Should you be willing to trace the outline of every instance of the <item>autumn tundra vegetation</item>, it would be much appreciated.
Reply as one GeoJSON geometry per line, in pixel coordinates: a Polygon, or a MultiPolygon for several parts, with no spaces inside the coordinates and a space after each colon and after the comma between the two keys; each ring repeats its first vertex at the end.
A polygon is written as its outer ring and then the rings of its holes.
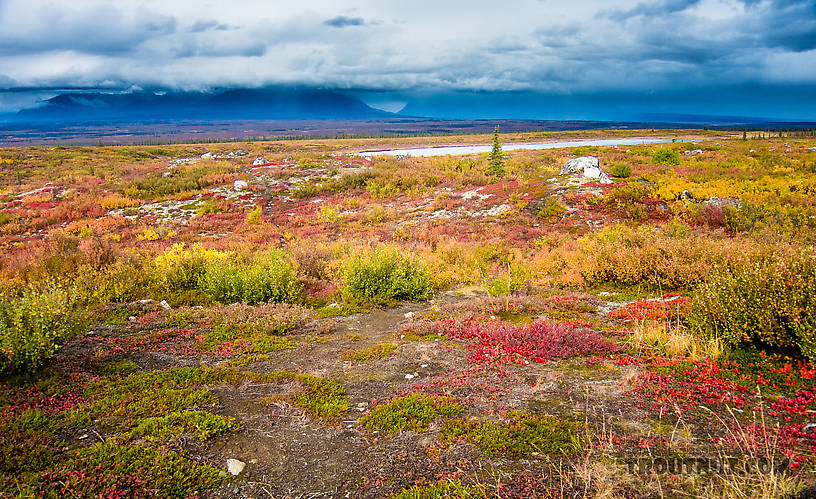
{"type": "Polygon", "coordinates": [[[811,132],[640,131],[501,133],[502,144],[597,137],[664,137],[678,141],[646,145],[560,148],[458,156],[400,157],[355,154],[361,151],[435,143],[490,143],[492,136],[256,141],[167,146],[23,147],[0,149],[0,497],[663,497],[806,497],[815,492],[816,444],[816,139],[811,132]],[[567,160],[595,156],[612,183],[559,173],[567,160]]]}

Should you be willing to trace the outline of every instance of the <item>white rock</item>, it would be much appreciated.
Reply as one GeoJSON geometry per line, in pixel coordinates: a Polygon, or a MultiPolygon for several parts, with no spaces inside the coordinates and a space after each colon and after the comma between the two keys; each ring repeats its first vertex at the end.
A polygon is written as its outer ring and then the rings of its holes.
{"type": "Polygon", "coordinates": [[[563,165],[560,174],[567,175],[579,174],[587,179],[594,180],[602,184],[609,184],[613,183],[609,176],[601,170],[598,158],[593,156],[582,156],[568,161],[563,165]]]}
{"type": "Polygon", "coordinates": [[[415,376],[412,374],[406,374],[405,377],[405,379],[410,380],[414,378],[415,376]]]}
{"type": "Polygon", "coordinates": [[[172,307],[164,300],[163,299],[160,303],[160,305],[163,309],[167,310],[171,310],[172,307]]]}
{"type": "Polygon", "coordinates": [[[199,157],[202,159],[208,159],[213,158],[213,154],[210,152],[208,152],[203,154],[199,157]]]}
{"type": "Polygon", "coordinates": [[[266,159],[263,157],[258,157],[253,161],[252,165],[255,166],[256,166],[267,163],[266,159]]]}
{"type": "Polygon", "coordinates": [[[249,184],[245,181],[241,180],[235,180],[233,186],[234,190],[243,190],[247,188],[249,184]]]}
{"type": "Polygon", "coordinates": [[[238,475],[243,471],[245,467],[245,463],[239,460],[230,458],[231,459],[227,459],[227,468],[229,473],[234,476],[238,475]]]}
{"type": "Polygon", "coordinates": [[[415,316],[414,312],[408,312],[404,314],[404,318],[409,320],[414,318],[415,316]]]}
{"type": "Polygon", "coordinates": [[[568,161],[561,167],[560,175],[580,173],[586,175],[586,171],[594,169],[600,170],[598,158],[593,156],[582,156],[568,161]]]}
{"type": "Polygon", "coordinates": [[[690,155],[692,156],[701,155],[703,154],[703,150],[701,149],[696,149],[692,150],[688,150],[684,151],[684,155],[690,155]]]}

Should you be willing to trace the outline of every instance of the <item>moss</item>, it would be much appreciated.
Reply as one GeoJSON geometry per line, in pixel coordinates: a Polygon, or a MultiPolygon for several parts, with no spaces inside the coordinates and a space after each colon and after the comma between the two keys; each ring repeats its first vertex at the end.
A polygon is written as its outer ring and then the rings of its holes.
{"type": "Polygon", "coordinates": [[[223,352],[229,352],[234,355],[240,355],[249,353],[260,354],[295,348],[295,344],[291,339],[262,332],[254,332],[248,327],[243,328],[219,326],[212,331],[203,333],[197,337],[197,342],[200,347],[209,351],[219,350],[223,352]]]}
{"type": "Polygon", "coordinates": [[[480,498],[487,497],[485,491],[478,487],[464,484],[457,480],[451,480],[428,485],[418,485],[410,488],[404,489],[398,494],[391,496],[394,499],[429,499],[480,498]]]}
{"type": "Polygon", "coordinates": [[[443,339],[446,337],[441,334],[434,333],[430,333],[419,335],[412,331],[407,331],[401,335],[403,340],[410,341],[433,341],[443,339]]]}
{"type": "Polygon", "coordinates": [[[447,422],[442,429],[442,440],[450,443],[457,439],[462,438],[474,444],[488,457],[524,458],[537,454],[552,454],[575,455],[582,447],[578,433],[579,427],[577,423],[559,420],[553,417],[544,415],[539,416],[517,412],[510,414],[507,422],[502,426],[490,421],[475,421],[455,420],[447,422]]]}
{"type": "Polygon", "coordinates": [[[123,496],[141,496],[152,490],[152,495],[181,498],[196,495],[202,490],[211,488],[222,482],[224,478],[219,470],[209,465],[192,462],[174,451],[163,452],[149,447],[123,447],[110,442],[106,442],[78,451],[73,459],[67,462],[65,466],[51,475],[52,479],[40,485],[46,491],[63,497],[77,495],[85,497],[107,496],[106,492],[122,491],[123,496]]]}
{"type": "Polygon", "coordinates": [[[422,394],[411,394],[396,399],[386,404],[378,406],[360,420],[360,424],[369,432],[378,431],[390,435],[402,430],[409,430],[417,432],[423,432],[427,430],[430,423],[441,417],[450,417],[461,413],[463,409],[454,399],[447,397],[439,397],[422,394]]]}
{"type": "Polygon", "coordinates": [[[186,411],[184,412],[175,412],[163,417],[148,418],[140,421],[132,430],[123,436],[123,440],[137,439],[154,442],[156,441],[169,442],[176,440],[180,435],[185,434],[191,435],[203,441],[220,434],[239,429],[242,425],[233,418],[217,415],[202,411],[186,411]]]}
{"type": "Polygon", "coordinates": [[[371,310],[367,308],[352,304],[332,305],[331,304],[315,309],[315,314],[320,318],[344,317],[347,316],[360,313],[367,313],[371,310]]]}
{"type": "Polygon", "coordinates": [[[372,359],[379,359],[391,356],[397,348],[396,344],[386,343],[388,344],[380,344],[358,351],[347,351],[343,353],[342,358],[349,361],[366,361],[372,359]]]}
{"type": "Polygon", "coordinates": [[[139,371],[139,367],[135,362],[127,360],[117,360],[115,361],[110,361],[104,362],[94,367],[94,371],[98,374],[104,376],[121,376],[131,374],[139,371]]]}
{"type": "Polygon", "coordinates": [[[58,462],[64,443],[47,433],[23,429],[6,428],[0,428],[0,444],[3,450],[0,454],[0,497],[2,493],[2,473],[19,474],[45,469],[54,465],[58,462]]]}
{"type": "MultiPolygon", "coordinates": [[[[333,381],[309,375],[291,373],[283,371],[278,371],[273,373],[253,376],[255,381],[265,380],[269,382],[283,382],[292,381],[301,383],[306,387],[305,391],[292,396],[288,401],[301,408],[313,415],[328,421],[335,421],[349,410],[350,406],[345,394],[345,388],[333,381]]],[[[265,398],[260,401],[265,404],[271,402],[272,398],[265,398]]]]}
{"type": "Polygon", "coordinates": [[[6,431],[39,431],[49,433],[53,433],[54,429],[54,420],[44,411],[38,408],[34,408],[23,411],[19,416],[10,420],[6,425],[6,431]]]}

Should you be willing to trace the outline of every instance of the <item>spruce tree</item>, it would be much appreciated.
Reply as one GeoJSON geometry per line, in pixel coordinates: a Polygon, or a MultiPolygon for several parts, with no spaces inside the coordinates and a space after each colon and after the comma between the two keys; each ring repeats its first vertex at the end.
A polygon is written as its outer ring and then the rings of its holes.
{"type": "Polygon", "coordinates": [[[498,135],[499,131],[499,126],[497,125],[494,130],[493,147],[488,157],[489,163],[486,172],[489,175],[493,175],[501,178],[505,175],[504,158],[498,135]]]}

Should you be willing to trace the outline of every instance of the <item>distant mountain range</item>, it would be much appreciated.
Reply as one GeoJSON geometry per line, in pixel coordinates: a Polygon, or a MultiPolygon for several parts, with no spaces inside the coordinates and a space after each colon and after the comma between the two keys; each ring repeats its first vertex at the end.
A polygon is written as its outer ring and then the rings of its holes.
{"type": "MultiPolygon", "coordinates": [[[[31,107],[31,98],[27,107],[13,114],[0,114],[0,129],[31,124],[35,128],[93,124],[154,123],[250,121],[327,121],[415,119],[420,118],[446,121],[499,120],[548,121],[547,127],[562,120],[562,128],[572,128],[571,122],[582,121],[593,127],[593,123],[621,123],[662,128],[700,126],[775,128],[811,126],[798,120],[749,117],[717,112],[719,108],[712,101],[699,103],[688,94],[643,96],[608,94],[587,96],[538,94],[533,92],[453,92],[434,94],[399,95],[393,98],[405,102],[405,107],[395,114],[368,105],[360,92],[301,87],[269,87],[254,89],[225,89],[207,92],[155,91],[109,91],[94,89],[69,89],[31,107]],[[682,113],[672,112],[676,109],[687,111],[682,113]]],[[[18,96],[37,89],[0,89],[0,96],[18,96]]],[[[775,116],[759,102],[752,110],[753,116],[775,116]]],[[[717,96],[721,102],[729,103],[728,96],[717,96]]],[[[794,97],[801,96],[794,89],[789,93],[794,97]]],[[[735,109],[733,102],[725,108],[735,109]]],[[[790,115],[800,111],[785,111],[790,115]]],[[[446,127],[456,129],[450,122],[446,127]]],[[[462,127],[471,128],[466,122],[462,127]]]]}
{"type": "Polygon", "coordinates": [[[15,117],[17,121],[46,122],[124,121],[143,120],[240,120],[311,119],[367,119],[393,117],[392,113],[373,108],[356,98],[327,90],[304,88],[266,88],[262,89],[241,89],[210,93],[196,92],[177,92],[157,93],[145,91],[124,93],[82,92],[63,93],[47,100],[41,106],[20,110],[15,117]]]}

